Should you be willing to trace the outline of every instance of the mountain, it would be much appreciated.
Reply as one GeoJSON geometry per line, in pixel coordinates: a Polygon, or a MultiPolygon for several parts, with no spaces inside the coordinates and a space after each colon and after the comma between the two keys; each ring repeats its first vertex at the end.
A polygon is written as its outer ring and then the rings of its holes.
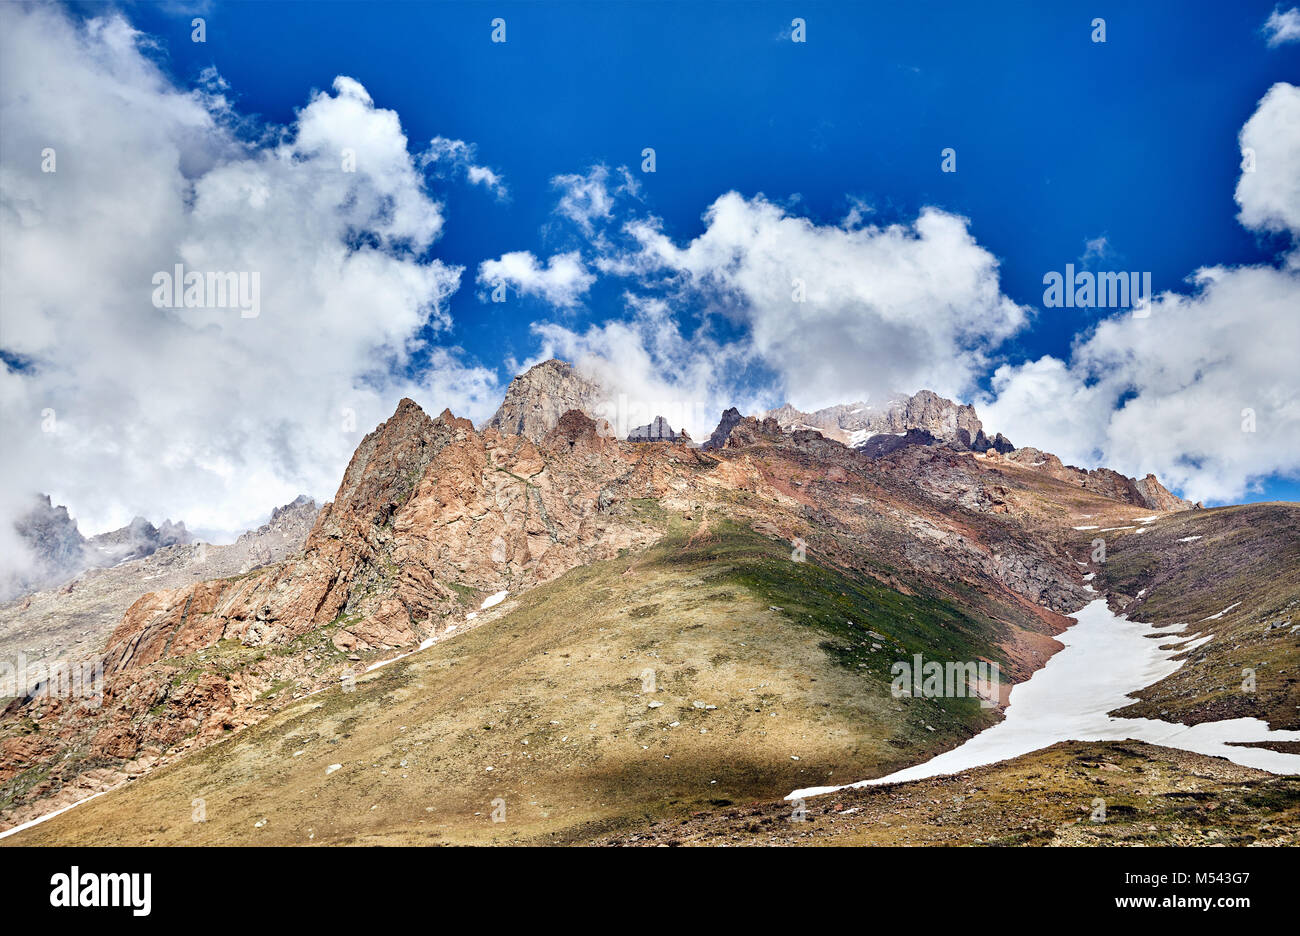
{"type": "MultiPolygon", "coordinates": [[[[1017,449],[999,432],[990,440],[973,406],[955,403],[925,389],[911,396],[898,396],[879,408],[863,402],[828,407],[809,414],[797,410],[787,404],[766,414],[785,430],[814,430],[875,459],[910,446],[944,445],[957,450],[1002,455],[1018,463],[1036,468],[1065,480],[1141,507],[1164,511],[1188,509],[1198,506],[1169,492],[1150,473],[1140,481],[1106,468],[1087,470],[1062,464],[1056,456],[1030,447],[1017,449]]],[[[739,414],[728,411],[706,447],[719,447],[739,414]]]]}
{"type": "Polygon", "coordinates": [[[709,439],[703,443],[702,448],[707,450],[721,448],[726,442],[732,430],[743,418],[738,409],[732,407],[724,411],[717,426],[711,434],[709,439]]]}
{"type": "Polygon", "coordinates": [[[63,583],[88,569],[105,567],[150,555],[160,548],[192,542],[183,522],[166,521],[158,528],[143,517],[137,516],[126,527],[85,538],[64,506],[53,506],[48,495],[39,495],[30,510],[15,522],[15,529],[28,551],[31,561],[29,566],[16,573],[11,573],[0,582],[0,601],[8,601],[26,594],[63,583]]]}
{"type": "Polygon", "coordinates": [[[136,516],[127,526],[117,530],[91,537],[87,542],[90,548],[96,552],[95,565],[114,565],[118,563],[147,556],[164,547],[189,543],[193,541],[183,522],[173,523],[169,520],[164,522],[161,527],[156,527],[142,516],[136,516]]]}
{"type": "Polygon", "coordinates": [[[1063,464],[1056,456],[1031,447],[1025,447],[1006,454],[1007,460],[1038,470],[1067,482],[1137,506],[1162,511],[1195,509],[1201,506],[1172,494],[1150,473],[1140,480],[1130,478],[1108,468],[1102,468],[1087,470],[1063,464]]]}
{"type": "Polygon", "coordinates": [[[65,506],[53,506],[49,495],[42,495],[34,499],[30,509],[15,522],[14,528],[31,556],[31,566],[8,575],[0,584],[0,601],[66,579],[87,565],[86,542],[65,506]]]}
{"type": "Polygon", "coordinates": [[[18,671],[25,668],[28,679],[36,679],[47,665],[102,656],[105,644],[129,607],[147,591],[176,588],[210,577],[246,574],[257,566],[282,560],[301,549],[318,511],[313,500],[304,496],[272,511],[268,524],[244,533],[233,544],[223,545],[190,542],[161,546],[141,558],[127,559],[108,567],[85,569],[59,586],[34,593],[0,607],[0,666],[12,666],[12,671],[0,676],[0,697],[18,694],[18,671]]]}
{"type": "MultiPolygon", "coordinates": [[[[1011,686],[1028,678],[1057,650],[1072,613],[1099,597],[1196,645],[1186,664],[1133,699],[1147,717],[1209,720],[1248,713],[1278,728],[1296,725],[1297,696],[1289,618],[1300,605],[1295,504],[1204,510],[1138,506],[1168,495],[1154,480],[1069,468],[1033,450],[973,451],[960,434],[943,437],[947,401],[899,405],[895,425],[939,439],[867,456],[813,428],[728,411],[703,449],[675,441],[641,444],[616,439],[580,408],[553,415],[562,398],[602,396],[568,367],[547,362],[515,380],[499,413],[480,429],[446,410],[433,418],[409,398],[362,441],[299,552],[245,572],[157,588],[133,601],[106,642],[101,704],[61,697],[47,684],[14,698],[0,718],[0,824],[11,827],[136,777],[135,782],[13,837],[16,843],[467,843],[627,841],[675,822],[686,833],[724,821],[733,803],[777,802],[792,789],[882,776],[959,745],[999,720],[1011,686]],[[1002,679],[989,692],[896,696],[893,667],[920,654],[931,660],[998,666],[1002,679]],[[1260,692],[1227,698],[1222,681],[1253,659],[1267,661],[1260,692]],[[198,795],[209,804],[205,823],[174,807],[198,795]],[[1098,535],[1104,535],[1109,562],[1090,561],[1098,535]],[[487,821],[498,799],[507,803],[507,822],[487,821]]],[[[1156,755],[1172,786],[1205,772],[1202,763],[1156,755]]],[[[1042,771],[1072,770],[1049,751],[1032,755],[1042,771]]],[[[972,411],[954,416],[959,432],[982,434],[972,411]]],[[[1022,768],[997,766],[999,783],[1012,788],[1022,768]]],[[[1087,755],[1114,757],[1115,745],[1096,745],[1087,755]]],[[[1262,782],[1239,771],[1231,782],[1262,782]]]]}
{"type": "Polygon", "coordinates": [[[522,436],[537,443],[555,427],[566,412],[574,409],[596,418],[602,404],[608,402],[608,396],[600,386],[584,377],[569,363],[552,359],[536,365],[512,380],[500,407],[484,426],[504,433],[522,436]]]}
{"type": "Polygon", "coordinates": [[[836,405],[810,413],[801,412],[788,404],[767,413],[784,429],[813,429],[852,448],[860,449],[874,442],[877,446],[876,454],[884,454],[893,448],[881,449],[882,436],[903,436],[911,434],[909,444],[931,444],[945,442],[966,450],[983,452],[992,449],[1001,452],[1010,451],[1015,447],[999,433],[992,440],[987,437],[973,407],[954,403],[928,390],[923,390],[911,396],[897,396],[879,407],[865,402],[836,405]]]}

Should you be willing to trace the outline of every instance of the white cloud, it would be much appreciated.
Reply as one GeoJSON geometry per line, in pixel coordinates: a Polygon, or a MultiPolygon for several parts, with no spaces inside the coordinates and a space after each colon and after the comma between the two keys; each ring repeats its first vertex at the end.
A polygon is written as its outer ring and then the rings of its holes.
{"type": "Polygon", "coordinates": [[[737,406],[747,414],[763,409],[768,401],[758,393],[738,396],[735,391],[746,368],[756,363],[743,343],[719,341],[704,328],[689,336],[683,335],[680,324],[664,300],[627,295],[631,316],[594,325],[581,332],[553,323],[536,323],[532,329],[543,340],[540,354],[518,367],[520,371],[551,356],[569,360],[611,393],[596,415],[608,420],[619,436],[662,415],[675,430],[686,429],[698,442],[708,438],[726,407],[737,406]]]}
{"type": "Polygon", "coordinates": [[[477,163],[476,146],[461,140],[454,140],[439,136],[430,141],[429,149],[420,157],[420,165],[425,166],[436,165],[443,172],[453,171],[463,173],[470,183],[480,185],[492,192],[498,200],[508,199],[508,189],[501,174],[477,163]]]}
{"type": "Polygon", "coordinates": [[[577,224],[588,236],[593,233],[596,223],[611,220],[616,202],[623,196],[639,197],[640,184],[624,166],[612,171],[604,165],[594,165],[584,174],[563,174],[552,178],[552,186],[562,192],[555,211],[577,224]]]}
{"type": "MultiPolygon", "coordinates": [[[[996,370],[992,383],[996,398],[980,402],[985,423],[1022,445],[1031,444],[1085,466],[1104,464],[1133,475],[1152,472],[1193,499],[1232,501],[1270,473],[1300,478],[1300,386],[1295,377],[1300,337],[1300,255],[1293,251],[1276,266],[1210,267],[1194,274],[1192,294],[1164,293],[1153,302],[1148,319],[1122,313],[1100,323],[1092,334],[1078,341],[1067,363],[1052,357],[996,370]]],[[[1281,83],[1268,91],[1241,132],[1242,144],[1257,150],[1256,173],[1243,173],[1237,189],[1241,223],[1258,231],[1300,233],[1300,91],[1281,83]]]]}
{"type": "Polygon", "coordinates": [[[950,395],[968,394],[987,367],[991,352],[1026,323],[1026,311],[1000,292],[997,259],[974,241],[964,218],[928,207],[911,224],[852,226],[816,225],[759,196],[748,199],[732,191],[718,198],[705,214],[705,232],[679,248],[653,220],[636,220],[625,227],[636,249],[606,256],[600,265],[607,271],[651,279],[666,275],[671,289],[742,324],[750,351],[776,374],[792,402],[807,408],[928,388],[950,395]]]}
{"type": "MultiPolygon", "coordinates": [[[[147,41],[117,14],[77,24],[53,8],[6,5],[0,16],[0,234],[6,248],[0,266],[1,344],[16,366],[0,368],[0,432],[6,441],[1,488],[10,499],[39,489],[68,505],[87,533],[118,526],[135,514],[183,519],[192,527],[236,532],[302,491],[328,499],[359,439],[409,394],[428,408],[482,418],[497,404],[494,372],[466,364],[457,350],[424,348],[416,335],[448,327],[447,301],[462,272],[428,255],[444,224],[441,206],[429,195],[394,112],[376,107],[361,83],[340,75],[330,93],[314,93],[291,127],[263,127],[250,143],[248,120],[230,112],[214,72],[192,93],[174,86],[140,49],[147,41]],[[260,316],[244,319],[236,309],[155,309],[151,277],[180,263],[192,271],[252,271],[260,275],[260,316]],[[56,151],[57,172],[41,172],[42,148],[56,151]],[[342,171],[345,148],[356,152],[356,172],[342,171]],[[403,375],[428,361],[420,378],[403,375]]],[[[0,503],[0,520],[12,519],[12,503],[0,503]]]]}
{"type": "Polygon", "coordinates": [[[1092,262],[1102,260],[1114,254],[1107,235],[1103,234],[1095,238],[1085,239],[1085,249],[1078,261],[1086,270],[1092,262]]]}
{"type": "MultiPolygon", "coordinates": [[[[611,418],[620,432],[660,414],[698,438],[712,431],[722,410],[733,405],[752,413],[787,400],[807,408],[928,388],[952,395],[969,394],[994,348],[1025,324],[1025,311],[1000,293],[996,259],[973,241],[964,218],[927,208],[912,224],[862,227],[866,212],[859,205],[842,226],[814,224],[759,196],[748,200],[733,191],[717,199],[704,215],[705,231],[680,247],[664,234],[657,219],[635,218],[623,226],[625,240],[617,247],[601,232],[592,237],[593,265],[603,273],[634,280],[637,292],[625,296],[632,316],[609,320],[581,331],[551,322],[533,326],[545,345],[538,359],[554,355],[568,358],[622,398],[622,406],[611,418]],[[699,324],[688,337],[682,307],[699,312],[699,324]],[[796,280],[802,280],[806,301],[795,302],[796,280]]],[[[519,262],[533,268],[532,255],[522,254],[519,262]]]]}
{"type": "Polygon", "coordinates": [[[1255,112],[1242,128],[1239,137],[1246,164],[1254,171],[1242,171],[1236,188],[1235,197],[1241,209],[1237,219],[1247,228],[1272,232],[1300,232],[1300,87],[1278,82],[1261,99],[1255,112]]]}
{"type": "Polygon", "coordinates": [[[504,284],[516,290],[519,294],[536,296],[559,308],[573,308],[595,280],[595,276],[587,270],[577,251],[553,255],[543,267],[530,251],[515,251],[504,254],[500,259],[483,261],[479,267],[477,279],[480,284],[489,288],[504,284]]]}
{"type": "Polygon", "coordinates": [[[1106,320],[1073,350],[1069,364],[1052,357],[996,370],[992,383],[996,399],[978,401],[984,424],[1007,434],[1014,442],[1055,452],[1067,462],[1086,466],[1105,465],[1135,476],[1152,472],[1193,499],[1223,501],[1240,498],[1253,480],[1272,473],[1300,473],[1300,399],[1295,378],[1294,350],[1300,347],[1300,273],[1294,270],[1256,266],[1200,270],[1192,296],[1167,292],[1153,301],[1149,319],[1125,313],[1106,320]],[[1255,432],[1242,431],[1245,410],[1255,411],[1255,432]]]}
{"type": "Polygon", "coordinates": [[[1270,48],[1274,48],[1285,43],[1300,41],[1300,8],[1294,7],[1282,12],[1280,5],[1274,8],[1266,22],[1263,29],[1267,37],[1267,44],[1270,48]]]}

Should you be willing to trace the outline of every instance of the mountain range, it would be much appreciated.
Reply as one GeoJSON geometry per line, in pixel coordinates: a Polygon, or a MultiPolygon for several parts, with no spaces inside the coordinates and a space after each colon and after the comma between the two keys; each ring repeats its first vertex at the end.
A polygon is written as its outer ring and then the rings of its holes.
{"type": "MultiPolygon", "coordinates": [[[[604,389],[567,363],[547,360],[514,379],[498,412],[479,428],[445,410],[433,418],[410,398],[360,442],[330,504],[289,504],[294,530],[259,558],[201,572],[187,557],[179,574],[159,580],[158,562],[195,546],[179,543],[99,573],[129,570],[112,600],[136,593],[101,636],[102,699],[64,698],[48,683],[17,687],[0,720],[0,826],[14,828],[105,790],[114,791],[6,839],[14,843],[657,843],[785,840],[782,799],[789,791],[883,776],[958,746],[1001,720],[1012,688],[1043,668],[1079,609],[1102,597],[1111,609],[1164,628],[1185,662],[1134,697],[1132,713],[1187,725],[1252,716],[1274,729],[1300,729],[1293,616],[1300,605],[1300,505],[1264,504],[1206,510],[1167,491],[1157,479],[1067,466],[1050,454],[987,435],[974,410],[929,393],[802,413],[789,406],[749,417],[729,408],[703,445],[659,419],[616,439],[604,389]],[[1003,681],[991,695],[897,695],[894,666],[917,657],[996,665],[1003,681]],[[1258,675],[1250,693],[1233,690],[1244,667],[1258,675]],[[191,821],[194,799],[205,802],[205,819],[191,821]]],[[[1235,791],[1242,808],[1161,819],[1165,841],[1217,825],[1236,836],[1257,819],[1254,840],[1289,843],[1297,833],[1295,784],[1259,770],[1160,747],[1068,742],[965,777],[924,781],[933,795],[979,804],[980,821],[930,817],[936,842],[999,838],[992,816],[1032,805],[1023,777],[1036,771],[1088,792],[1078,772],[1101,771],[1119,798],[1141,795],[1141,763],[1161,765],[1147,800],[1104,831],[1137,836],[1158,812],[1150,800],[1201,787],[1235,791]]],[[[889,833],[840,814],[875,817],[918,808],[911,783],[825,797],[813,827],[858,841],[889,833]]],[[[78,586],[11,602],[12,619],[57,631],[76,619],[78,586]]],[[[1058,802],[1033,831],[1042,842],[1078,837],[1079,804],[1058,802]]]]}
{"type": "Polygon", "coordinates": [[[16,532],[30,554],[30,564],[19,572],[12,572],[0,580],[0,601],[61,583],[88,569],[106,567],[149,555],[162,547],[190,543],[192,539],[183,522],[164,521],[159,528],[140,515],[122,528],[89,537],[84,537],[64,506],[54,506],[47,494],[33,498],[32,506],[14,523],[16,532]]]}

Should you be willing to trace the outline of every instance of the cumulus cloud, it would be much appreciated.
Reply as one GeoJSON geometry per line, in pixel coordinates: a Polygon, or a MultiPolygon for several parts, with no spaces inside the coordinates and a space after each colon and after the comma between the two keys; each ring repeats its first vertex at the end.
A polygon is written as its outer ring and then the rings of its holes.
{"type": "MultiPolygon", "coordinates": [[[[1156,298],[1144,319],[1125,312],[1105,320],[1076,343],[1068,363],[1053,357],[997,369],[992,380],[994,396],[980,402],[984,421],[1022,444],[1034,444],[1081,465],[1105,464],[1131,474],[1152,472],[1193,499],[1235,501],[1266,475],[1300,476],[1300,388],[1297,384],[1295,354],[1300,345],[1300,257],[1293,251],[1274,265],[1205,268],[1193,274],[1190,294],[1167,292],[1156,298]]],[[[1243,225],[1262,232],[1300,232],[1300,93],[1290,85],[1278,84],[1267,93],[1242,131],[1242,146],[1256,148],[1256,172],[1243,172],[1236,191],[1243,225]]]]}
{"type": "MultiPolygon", "coordinates": [[[[613,391],[614,403],[606,415],[620,433],[659,414],[697,438],[712,431],[722,410],[734,405],[751,414],[788,400],[805,409],[929,388],[954,396],[969,395],[998,345],[1026,324],[1026,311],[1000,292],[997,259],[975,242],[963,218],[931,207],[907,224],[863,226],[867,213],[860,204],[841,225],[818,225],[759,195],[748,199],[732,191],[718,198],[704,214],[705,231],[680,245],[672,240],[655,217],[633,216],[617,232],[595,231],[588,243],[591,268],[627,281],[626,314],[579,330],[553,321],[533,325],[544,347],[536,360],[561,355],[613,391]]],[[[511,254],[516,271],[509,276],[497,260],[480,266],[480,284],[499,279],[527,283],[544,272],[529,253],[511,254]]],[[[583,203],[597,206],[583,213],[564,203],[575,183],[565,186],[560,213],[610,221],[618,214],[602,183],[583,203]]],[[[598,170],[562,179],[607,180],[598,170]]]]}
{"type": "Polygon", "coordinates": [[[1255,112],[1242,128],[1239,138],[1243,156],[1243,169],[1236,187],[1235,198],[1241,209],[1237,219],[1247,228],[1270,232],[1300,232],[1300,88],[1287,83],[1276,83],[1261,100],[1255,112]]]}
{"type": "Polygon", "coordinates": [[[1283,12],[1278,4],[1272,11],[1263,28],[1269,48],[1274,48],[1286,43],[1300,41],[1300,8],[1293,7],[1283,12]]]}
{"type": "Polygon", "coordinates": [[[479,267],[477,278],[480,285],[493,289],[500,285],[513,288],[519,295],[537,296],[557,308],[573,308],[595,280],[595,276],[588,271],[577,251],[553,255],[543,267],[530,251],[513,251],[505,254],[498,259],[483,261],[479,267]]]}
{"type": "MultiPolygon", "coordinates": [[[[313,93],[289,127],[256,126],[233,111],[215,72],[190,91],[176,86],[142,51],[150,42],[117,14],[76,22],[51,7],[8,5],[0,15],[0,238],[0,304],[4,308],[0,401],[5,499],[44,490],[69,507],[87,534],[122,525],[135,514],[182,519],[192,528],[228,534],[263,520],[268,509],[303,492],[328,499],[360,437],[391,413],[401,395],[476,417],[490,412],[500,393],[493,371],[466,363],[455,349],[427,347],[418,336],[448,328],[447,298],[458,288],[462,271],[429,255],[445,224],[441,205],[430,196],[395,113],[377,106],[360,82],[340,75],[330,92],[313,93]],[[256,318],[229,307],[156,307],[154,277],[178,264],[188,271],[257,273],[261,298],[256,318]]],[[[14,505],[0,502],[0,529],[7,529],[14,505]]]]}
{"type": "Polygon", "coordinates": [[[430,141],[429,148],[420,157],[420,165],[432,168],[441,175],[462,174],[472,184],[481,185],[501,201],[508,198],[508,189],[501,174],[493,169],[477,164],[476,145],[459,140],[454,140],[439,136],[430,141]]]}
{"type": "Polygon", "coordinates": [[[717,199],[705,213],[705,232],[680,247],[652,219],[634,221],[625,228],[637,246],[607,259],[605,269],[649,280],[666,275],[668,288],[740,324],[752,353],[769,367],[792,402],[807,408],[928,388],[950,395],[966,395],[988,365],[992,351],[1026,324],[1026,311],[1000,292],[997,259],[974,240],[963,217],[926,207],[912,223],[862,226],[817,225],[759,196],[748,198],[732,191],[717,199]]]}

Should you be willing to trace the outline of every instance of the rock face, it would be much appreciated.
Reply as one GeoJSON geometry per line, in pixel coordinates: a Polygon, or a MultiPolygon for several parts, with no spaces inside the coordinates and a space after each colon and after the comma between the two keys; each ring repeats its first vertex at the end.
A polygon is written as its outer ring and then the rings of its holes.
{"type": "Polygon", "coordinates": [[[1145,505],[1155,510],[1162,511],[1184,510],[1201,506],[1172,494],[1159,482],[1154,474],[1148,473],[1143,479],[1137,480],[1134,483],[1145,505]]]}
{"type": "Polygon", "coordinates": [[[673,430],[664,417],[658,415],[651,423],[643,426],[636,427],[629,432],[627,438],[628,442],[689,441],[690,437],[685,431],[678,433],[673,430]]]}
{"type": "Polygon", "coordinates": [[[47,494],[34,499],[32,510],[15,522],[15,528],[30,553],[31,565],[6,576],[0,582],[0,601],[5,601],[65,582],[88,569],[106,567],[150,555],[161,548],[192,542],[183,522],[177,523],[167,520],[158,528],[139,515],[125,527],[88,538],[84,537],[64,506],[53,506],[47,494]]]}
{"type": "Polygon", "coordinates": [[[926,430],[920,429],[911,429],[902,434],[884,433],[872,436],[857,446],[855,450],[868,457],[878,458],[903,448],[916,445],[927,446],[938,444],[942,441],[926,430]]]}
{"type": "Polygon", "coordinates": [[[346,471],[334,501],[322,509],[300,557],[258,576],[145,595],[129,609],[107,645],[106,670],[116,673],[233,638],[248,644],[282,643],[331,624],[335,646],[351,651],[403,647],[427,638],[461,609],[458,590],[512,591],[546,581],[576,565],[606,557],[641,541],[640,536],[602,511],[599,496],[609,476],[626,470],[626,459],[615,443],[598,434],[595,421],[575,410],[562,415],[538,445],[522,435],[503,435],[493,427],[477,433],[470,422],[445,411],[433,420],[407,398],[391,418],[363,440],[346,471]]]}
{"type": "Polygon", "coordinates": [[[1155,476],[1150,474],[1140,481],[1127,477],[1107,467],[1089,470],[1063,464],[1057,456],[1032,447],[1024,447],[1006,455],[1008,461],[1033,468],[1051,476],[1112,499],[1152,510],[1165,511],[1192,509],[1198,505],[1174,495],[1162,486],[1155,476]]]}
{"type": "Polygon", "coordinates": [[[813,429],[852,448],[866,448],[868,453],[884,453],[896,450],[900,445],[878,437],[886,435],[904,438],[903,444],[927,444],[944,443],[965,450],[983,452],[991,448],[1003,453],[1015,447],[999,433],[992,441],[986,435],[973,407],[955,403],[926,389],[913,395],[896,397],[880,407],[863,402],[832,406],[810,413],[804,413],[787,404],[767,413],[784,429],[813,429]],[[925,435],[908,435],[916,431],[925,435]]]}
{"type": "Polygon", "coordinates": [[[53,506],[48,495],[42,495],[34,499],[31,509],[14,523],[14,528],[27,547],[32,560],[31,565],[8,575],[0,583],[0,600],[5,600],[65,580],[87,566],[86,541],[65,506],[53,506]]]}
{"type": "Polygon", "coordinates": [[[584,377],[570,363],[552,359],[536,365],[512,381],[500,407],[484,426],[506,434],[520,435],[534,442],[540,441],[558,424],[560,417],[570,410],[577,410],[595,418],[607,397],[600,386],[584,377]]]}
{"type": "Polygon", "coordinates": [[[734,406],[723,412],[718,425],[708,439],[703,443],[702,448],[708,450],[721,448],[726,442],[731,431],[742,419],[740,412],[734,406]]]}
{"type": "Polygon", "coordinates": [[[318,512],[314,501],[303,495],[292,503],[274,510],[268,523],[242,534],[233,544],[223,545],[193,543],[164,546],[145,557],[127,560],[110,567],[83,570],[75,579],[48,590],[36,592],[0,608],[0,662],[13,668],[0,675],[0,696],[19,694],[18,681],[30,682],[52,665],[102,656],[107,639],[121,622],[125,611],[145,592],[185,587],[204,579],[245,574],[261,566],[276,563],[301,552],[318,512]]]}

